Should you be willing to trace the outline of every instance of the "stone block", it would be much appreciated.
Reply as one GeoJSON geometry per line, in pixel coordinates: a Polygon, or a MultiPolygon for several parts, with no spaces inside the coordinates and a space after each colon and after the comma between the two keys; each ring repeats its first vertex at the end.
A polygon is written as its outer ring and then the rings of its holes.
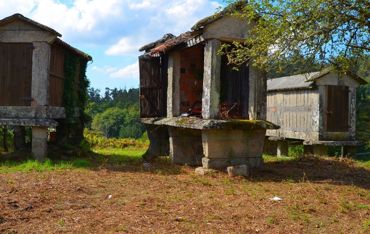
{"type": "Polygon", "coordinates": [[[241,165],[231,166],[227,167],[227,171],[229,176],[231,177],[236,176],[249,176],[249,170],[248,166],[244,164],[245,165],[241,165]]]}
{"type": "Polygon", "coordinates": [[[198,167],[195,169],[195,173],[198,175],[204,176],[205,175],[211,174],[216,172],[216,170],[204,168],[202,167],[198,167]]]}
{"type": "Polygon", "coordinates": [[[170,156],[172,159],[173,163],[177,164],[193,166],[200,166],[203,155],[202,143],[201,136],[201,131],[199,130],[188,129],[176,128],[169,128],[170,140],[170,156]]]}
{"type": "Polygon", "coordinates": [[[208,130],[202,131],[202,138],[204,158],[201,160],[204,168],[222,169],[229,166],[245,164],[251,167],[258,167],[262,166],[262,157],[265,135],[265,129],[245,130],[224,130],[208,130]]]}
{"type": "Polygon", "coordinates": [[[46,159],[47,153],[47,146],[48,130],[47,128],[39,127],[33,127],[32,130],[32,153],[36,160],[37,159],[39,161],[43,161],[46,159]]]}
{"type": "Polygon", "coordinates": [[[202,164],[204,168],[221,170],[226,168],[229,166],[240,165],[245,164],[247,165],[251,168],[258,168],[262,167],[263,163],[263,161],[262,157],[241,157],[235,158],[237,157],[229,158],[208,158],[204,157],[203,159],[202,157],[202,164]]]}
{"type": "Polygon", "coordinates": [[[148,135],[150,142],[149,148],[143,156],[144,160],[149,161],[150,161],[159,156],[168,156],[169,154],[169,135],[168,130],[166,126],[161,126],[151,125],[147,124],[146,127],[148,135]]]}

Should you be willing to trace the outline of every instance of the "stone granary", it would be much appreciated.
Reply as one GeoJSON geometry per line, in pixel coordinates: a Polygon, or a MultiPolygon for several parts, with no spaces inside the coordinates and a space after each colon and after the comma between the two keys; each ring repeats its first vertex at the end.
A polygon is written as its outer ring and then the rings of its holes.
{"type": "Polygon", "coordinates": [[[262,153],[266,129],[277,127],[265,121],[266,115],[266,80],[265,73],[247,64],[241,65],[237,71],[228,65],[227,57],[217,54],[221,44],[237,41],[243,41],[247,38],[250,25],[238,18],[227,14],[227,10],[204,19],[197,23],[191,30],[176,37],[171,34],[167,34],[161,39],[139,49],[145,53],[139,57],[140,71],[140,95],[141,121],[147,126],[148,134],[151,143],[148,151],[144,157],[148,160],[159,155],[170,155],[175,164],[200,165],[204,168],[223,169],[229,166],[246,164],[250,167],[259,167],[262,163],[262,153]]]}
{"type": "Polygon", "coordinates": [[[90,56],[74,48],[61,40],[61,34],[50,28],[25,17],[20,14],[15,14],[0,21],[0,126],[12,126],[15,130],[15,148],[21,147],[24,142],[24,127],[32,127],[32,152],[37,159],[43,160],[47,152],[48,128],[57,128],[58,139],[77,139],[82,136],[83,124],[83,107],[88,83],[85,74],[87,62],[93,60],[90,56]]]}
{"type": "Polygon", "coordinates": [[[356,87],[367,82],[356,75],[349,73],[345,74],[340,74],[332,69],[326,69],[320,72],[316,72],[272,79],[267,80],[267,120],[280,126],[280,130],[267,130],[267,137],[268,141],[265,145],[266,152],[275,155],[288,155],[288,142],[303,144],[306,154],[327,155],[327,146],[342,146],[342,155],[350,154],[358,143],[356,140],[356,87]]]}

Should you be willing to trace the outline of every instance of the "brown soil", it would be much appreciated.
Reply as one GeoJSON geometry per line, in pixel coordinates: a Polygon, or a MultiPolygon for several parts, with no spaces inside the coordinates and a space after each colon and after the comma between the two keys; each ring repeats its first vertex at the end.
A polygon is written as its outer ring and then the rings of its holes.
{"type": "Polygon", "coordinates": [[[217,173],[201,177],[194,174],[194,168],[172,166],[165,160],[159,160],[150,171],[146,171],[139,165],[104,166],[98,169],[68,170],[50,172],[14,173],[0,175],[0,233],[113,233],[117,232],[128,233],[292,233],[368,233],[370,223],[370,171],[362,168],[356,167],[350,162],[327,159],[305,159],[296,161],[266,163],[264,169],[254,172],[251,178],[230,178],[224,173],[217,173]],[[277,202],[269,200],[274,196],[279,196],[284,200],[277,202]]]}

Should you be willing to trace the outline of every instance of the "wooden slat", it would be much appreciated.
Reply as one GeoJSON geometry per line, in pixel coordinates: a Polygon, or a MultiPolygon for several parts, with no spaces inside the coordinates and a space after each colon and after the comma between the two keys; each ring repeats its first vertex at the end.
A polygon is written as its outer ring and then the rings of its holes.
{"type": "Polygon", "coordinates": [[[330,132],[347,132],[349,128],[348,118],[349,110],[349,92],[347,86],[327,86],[327,108],[326,117],[327,119],[326,124],[327,122],[326,130],[330,132]]]}
{"type": "Polygon", "coordinates": [[[31,94],[32,72],[32,61],[33,47],[32,43],[0,43],[0,106],[29,106],[31,102],[31,94]]]}
{"type": "Polygon", "coordinates": [[[149,117],[162,117],[166,116],[167,106],[167,56],[157,57],[147,58],[141,57],[139,58],[140,74],[140,115],[142,118],[149,117]]]}
{"type": "Polygon", "coordinates": [[[63,106],[63,102],[64,80],[64,61],[65,57],[64,53],[64,49],[56,44],[53,44],[51,48],[50,70],[49,75],[49,105],[52,106],[56,106],[61,107],[63,106]]]}

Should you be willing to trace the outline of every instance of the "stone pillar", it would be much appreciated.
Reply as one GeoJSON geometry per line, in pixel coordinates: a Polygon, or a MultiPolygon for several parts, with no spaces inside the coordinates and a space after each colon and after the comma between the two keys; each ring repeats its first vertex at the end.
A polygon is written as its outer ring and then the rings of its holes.
{"type": "Polygon", "coordinates": [[[147,124],[146,127],[147,132],[150,143],[149,147],[145,154],[144,153],[143,157],[145,161],[150,161],[159,156],[168,156],[169,154],[169,135],[168,130],[166,126],[151,125],[147,124]]]}
{"type": "Polygon", "coordinates": [[[186,129],[180,128],[174,128],[169,128],[170,142],[170,156],[172,159],[173,163],[178,164],[194,166],[200,166],[202,160],[203,154],[202,143],[201,130],[186,129]]]}
{"type": "Polygon", "coordinates": [[[202,117],[205,119],[210,119],[217,118],[219,113],[220,91],[220,83],[221,61],[221,56],[218,55],[217,52],[220,46],[220,41],[214,39],[209,41],[208,41],[204,49],[204,66],[203,85],[202,108],[202,117]]]}
{"type": "Polygon", "coordinates": [[[32,102],[31,106],[43,106],[48,105],[49,97],[48,91],[49,89],[49,70],[50,64],[51,48],[49,44],[45,42],[34,42],[33,44],[34,48],[33,52],[32,71],[32,86],[31,90],[32,102]]]}
{"type": "Polygon", "coordinates": [[[277,144],[277,156],[288,156],[288,142],[286,141],[279,141],[277,144]]]}
{"type": "Polygon", "coordinates": [[[266,120],[266,110],[267,96],[266,91],[267,93],[267,88],[266,73],[255,67],[251,65],[249,67],[249,108],[248,112],[250,121],[251,120],[266,120]]]}
{"type": "Polygon", "coordinates": [[[43,161],[46,159],[47,153],[47,145],[48,129],[45,127],[32,127],[32,153],[36,160],[37,159],[39,161],[43,161]]]}
{"type": "Polygon", "coordinates": [[[180,114],[180,72],[181,60],[179,52],[174,52],[169,55],[168,64],[168,79],[167,100],[167,117],[172,117],[179,116],[180,114]]]}
{"type": "Polygon", "coordinates": [[[14,145],[15,151],[24,150],[26,148],[25,139],[26,131],[25,133],[25,128],[22,126],[17,126],[15,127],[14,128],[14,145]]]}
{"type": "Polygon", "coordinates": [[[277,142],[275,141],[268,140],[268,137],[265,138],[264,147],[264,151],[263,149],[264,154],[266,154],[274,156],[278,155],[277,154],[277,142]]]}
{"type": "Polygon", "coordinates": [[[356,138],[356,88],[354,87],[350,87],[349,90],[349,134],[350,140],[355,140],[356,138]]]}
{"type": "Polygon", "coordinates": [[[240,165],[244,164],[251,168],[255,167],[259,167],[263,164],[262,155],[266,129],[246,130],[230,130],[222,129],[216,130],[202,130],[202,138],[204,158],[202,160],[203,168],[212,169],[223,169],[229,166],[240,165]]]}

